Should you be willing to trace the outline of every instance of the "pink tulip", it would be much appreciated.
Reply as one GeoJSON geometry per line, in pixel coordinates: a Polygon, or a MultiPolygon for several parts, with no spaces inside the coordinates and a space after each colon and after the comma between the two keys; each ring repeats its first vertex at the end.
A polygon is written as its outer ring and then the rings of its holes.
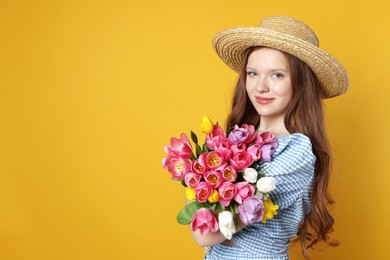
{"type": "Polygon", "coordinates": [[[221,175],[218,171],[213,170],[208,172],[204,175],[204,177],[205,181],[211,185],[215,190],[217,188],[222,184],[223,180],[223,179],[221,175]]]}
{"type": "Polygon", "coordinates": [[[231,166],[236,170],[238,171],[243,170],[253,164],[254,160],[248,152],[244,151],[236,154],[230,159],[231,166]]]}
{"type": "Polygon", "coordinates": [[[207,172],[208,168],[208,167],[206,163],[206,159],[207,153],[202,153],[199,157],[199,158],[193,161],[192,164],[192,170],[197,173],[203,175],[207,172]]]}
{"type": "Polygon", "coordinates": [[[234,157],[234,155],[247,150],[247,148],[246,144],[242,143],[240,144],[232,145],[231,148],[232,154],[234,157]]]}
{"type": "Polygon", "coordinates": [[[219,230],[218,223],[216,218],[209,209],[203,208],[201,208],[195,212],[193,219],[191,223],[191,227],[192,231],[200,230],[201,235],[204,235],[210,232],[215,232],[219,230]]]}
{"type": "Polygon", "coordinates": [[[191,164],[189,160],[187,159],[180,158],[176,158],[175,156],[170,155],[166,157],[165,157],[162,162],[164,168],[172,175],[172,179],[177,180],[182,180],[187,173],[190,172],[191,168],[191,164]]]}
{"type": "Polygon", "coordinates": [[[248,147],[246,151],[247,151],[254,160],[255,161],[259,160],[261,158],[262,150],[260,147],[260,145],[252,145],[248,147]]]}
{"type": "Polygon", "coordinates": [[[221,174],[224,180],[228,182],[235,182],[237,177],[237,173],[236,172],[231,166],[228,166],[224,168],[221,172],[221,174]]]}
{"type": "Polygon", "coordinates": [[[235,184],[237,188],[237,192],[235,196],[233,198],[237,203],[242,204],[243,201],[247,198],[254,195],[255,191],[255,189],[253,185],[247,182],[239,182],[235,184]]]}
{"type": "Polygon", "coordinates": [[[218,153],[223,157],[225,161],[228,161],[232,155],[232,153],[231,146],[229,142],[224,142],[215,147],[215,151],[218,153]]]}
{"type": "Polygon", "coordinates": [[[195,186],[196,198],[200,203],[202,203],[206,202],[209,196],[212,195],[213,191],[213,189],[211,185],[206,182],[202,181],[204,182],[200,182],[199,184],[195,186]]]}
{"type": "Polygon", "coordinates": [[[189,173],[187,173],[184,177],[184,181],[187,186],[190,187],[194,188],[200,181],[202,176],[198,174],[191,172],[189,173]]]}
{"type": "Polygon", "coordinates": [[[169,154],[167,155],[172,155],[178,158],[189,159],[192,157],[192,147],[187,137],[183,132],[180,137],[180,139],[175,138],[171,138],[170,143],[169,145],[165,146],[164,151],[169,154]]]}
{"type": "Polygon", "coordinates": [[[227,138],[226,137],[223,129],[218,125],[214,125],[213,131],[210,133],[206,135],[206,143],[208,148],[212,150],[215,150],[215,147],[221,145],[221,143],[227,142],[227,138]]]}
{"type": "Polygon", "coordinates": [[[262,132],[258,134],[257,134],[255,138],[254,143],[261,146],[261,145],[269,143],[276,141],[276,135],[271,132],[262,132]]]}
{"type": "Polygon", "coordinates": [[[237,191],[237,187],[232,183],[228,182],[223,182],[225,183],[222,183],[218,190],[220,196],[219,200],[222,205],[227,206],[228,206],[235,195],[236,195],[237,191]]]}
{"type": "Polygon", "coordinates": [[[206,161],[206,165],[211,169],[218,170],[220,170],[225,166],[226,162],[223,157],[223,156],[218,153],[219,152],[212,151],[207,154],[205,161],[206,161]]]}

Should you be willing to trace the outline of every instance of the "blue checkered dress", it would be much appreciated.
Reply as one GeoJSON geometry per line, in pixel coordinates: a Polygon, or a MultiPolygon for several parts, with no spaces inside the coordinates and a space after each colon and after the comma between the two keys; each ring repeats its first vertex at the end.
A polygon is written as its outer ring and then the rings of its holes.
{"type": "Polygon", "coordinates": [[[271,198],[275,204],[279,205],[278,215],[271,219],[267,220],[267,224],[259,223],[255,223],[248,226],[233,236],[232,240],[237,246],[226,245],[221,243],[210,248],[204,259],[225,260],[235,260],[239,259],[252,260],[282,260],[289,259],[288,253],[290,240],[297,235],[298,229],[304,218],[305,214],[309,213],[311,208],[311,192],[314,175],[314,171],[315,157],[312,151],[312,146],[309,138],[302,134],[296,133],[289,135],[283,135],[278,138],[278,146],[273,156],[272,162],[262,164],[267,170],[263,175],[274,177],[276,184],[276,189],[270,193],[271,198]]]}

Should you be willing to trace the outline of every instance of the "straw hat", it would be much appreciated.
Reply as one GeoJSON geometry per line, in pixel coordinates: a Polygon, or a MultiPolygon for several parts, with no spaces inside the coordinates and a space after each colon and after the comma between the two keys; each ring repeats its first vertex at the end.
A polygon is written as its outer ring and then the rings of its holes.
{"type": "Polygon", "coordinates": [[[304,23],[291,17],[281,16],[273,16],[263,19],[258,27],[242,27],[227,29],[218,33],[213,39],[213,48],[222,60],[230,67],[234,70],[239,73],[242,65],[244,54],[246,49],[253,46],[264,46],[280,50],[295,56],[305,62],[317,76],[321,84],[323,98],[329,98],[337,96],[346,92],[349,84],[349,78],[345,69],[338,61],[325,51],[320,48],[318,39],[314,32],[304,23]]]}

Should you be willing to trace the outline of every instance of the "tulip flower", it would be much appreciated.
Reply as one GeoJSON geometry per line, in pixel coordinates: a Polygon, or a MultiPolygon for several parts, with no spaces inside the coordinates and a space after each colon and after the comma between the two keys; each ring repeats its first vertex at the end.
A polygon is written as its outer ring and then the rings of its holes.
{"type": "Polygon", "coordinates": [[[262,154],[262,150],[260,145],[252,145],[248,147],[246,151],[251,155],[254,160],[255,161],[259,160],[261,158],[262,154]]]}
{"type": "Polygon", "coordinates": [[[255,130],[253,126],[251,125],[243,124],[242,127],[235,126],[233,131],[231,132],[230,133],[228,137],[231,144],[239,144],[243,143],[248,144],[250,143],[254,140],[255,136],[255,130]]]}
{"type": "Polygon", "coordinates": [[[231,166],[228,166],[226,167],[221,171],[223,179],[228,182],[235,182],[237,177],[237,173],[236,172],[231,166]]]}
{"type": "Polygon", "coordinates": [[[222,176],[221,176],[220,172],[212,170],[208,172],[204,175],[204,177],[205,181],[210,184],[213,188],[217,188],[222,184],[223,180],[222,176]]]}
{"type": "Polygon", "coordinates": [[[226,162],[223,157],[223,156],[218,153],[218,152],[213,151],[208,153],[205,159],[206,164],[210,169],[219,170],[225,166],[226,162]]]}
{"type": "Polygon", "coordinates": [[[233,151],[232,151],[230,143],[226,142],[221,142],[217,147],[216,145],[214,150],[218,153],[223,157],[225,161],[229,160],[232,155],[233,151]]]}
{"type": "Polygon", "coordinates": [[[184,180],[186,185],[193,188],[200,182],[201,178],[202,177],[198,174],[192,172],[188,172],[184,177],[184,180]]]}
{"type": "Polygon", "coordinates": [[[272,157],[271,157],[273,154],[278,145],[276,141],[268,144],[263,145],[260,149],[261,149],[261,154],[260,161],[263,162],[267,162],[271,161],[272,157]]]}
{"type": "Polygon", "coordinates": [[[192,147],[190,142],[187,136],[183,133],[182,133],[180,137],[180,139],[175,138],[171,138],[169,146],[168,144],[164,149],[165,152],[172,156],[174,156],[178,158],[186,159],[190,159],[192,156],[192,147]]]}
{"type": "Polygon", "coordinates": [[[247,148],[246,144],[242,143],[240,144],[236,144],[231,146],[231,148],[232,156],[233,156],[239,153],[243,152],[247,152],[247,148]]]}
{"type": "Polygon", "coordinates": [[[234,155],[230,160],[231,165],[235,170],[239,171],[244,169],[250,166],[254,161],[254,160],[248,152],[244,151],[243,151],[234,155]]]}
{"type": "Polygon", "coordinates": [[[276,137],[272,132],[262,132],[257,135],[256,136],[254,142],[256,145],[260,145],[260,146],[264,144],[270,143],[276,141],[277,138],[276,137]]]}
{"type": "Polygon", "coordinates": [[[201,131],[205,133],[206,134],[208,134],[212,132],[213,130],[214,125],[210,118],[206,116],[203,116],[201,124],[201,131]]]}
{"type": "Polygon", "coordinates": [[[217,190],[214,190],[211,196],[209,196],[207,200],[211,203],[215,203],[218,202],[219,198],[219,194],[217,190]]]}
{"type": "Polygon", "coordinates": [[[214,125],[212,132],[206,135],[206,143],[208,148],[212,150],[215,150],[216,148],[217,147],[224,143],[228,143],[229,141],[227,137],[226,138],[225,133],[221,126],[217,125],[214,125]]]}
{"type": "Polygon", "coordinates": [[[263,201],[264,206],[265,210],[262,220],[262,223],[266,223],[267,219],[271,219],[275,216],[273,215],[277,215],[277,211],[279,208],[279,206],[278,205],[274,205],[272,201],[269,199],[267,199],[263,201]]]}
{"type": "Polygon", "coordinates": [[[189,160],[186,160],[181,158],[177,158],[171,155],[170,155],[166,157],[165,157],[162,162],[164,168],[172,175],[172,179],[177,180],[182,180],[186,174],[190,172],[191,168],[191,164],[189,160]]]}
{"type": "Polygon", "coordinates": [[[208,233],[209,232],[215,232],[219,229],[217,220],[210,210],[205,208],[201,208],[195,212],[193,219],[191,223],[191,227],[192,231],[195,231],[199,229],[201,234],[204,235],[208,233]]]}
{"type": "Polygon", "coordinates": [[[195,187],[196,195],[196,199],[201,203],[202,203],[206,202],[208,197],[213,194],[213,189],[211,185],[210,185],[206,182],[201,182],[195,187]]]}
{"type": "Polygon", "coordinates": [[[195,189],[190,187],[186,187],[185,191],[186,199],[190,201],[191,201],[195,200],[196,196],[196,194],[195,189]]]}
{"type": "Polygon", "coordinates": [[[254,196],[247,198],[242,204],[238,206],[239,216],[240,220],[246,225],[248,225],[257,222],[262,221],[264,213],[264,206],[262,198],[262,196],[254,196]]]}
{"type": "Polygon", "coordinates": [[[232,183],[228,182],[224,182],[219,188],[220,198],[219,200],[221,204],[225,206],[225,207],[229,205],[234,196],[236,195],[237,191],[237,187],[232,183]]]}
{"type": "Polygon", "coordinates": [[[254,169],[249,167],[244,170],[243,177],[245,180],[251,183],[255,183],[257,182],[258,174],[257,170],[254,169]]]}
{"type": "Polygon", "coordinates": [[[237,203],[242,204],[245,199],[254,195],[255,191],[255,189],[253,185],[248,183],[249,182],[239,182],[234,185],[237,187],[237,192],[235,196],[233,198],[237,203]]]}
{"type": "Polygon", "coordinates": [[[192,170],[197,173],[203,175],[207,172],[208,168],[206,164],[206,159],[207,153],[202,153],[199,157],[199,158],[193,161],[192,164],[192,170]]]}
{"type": "Polygon", "coordinates": [[[232,237],[232,236],[236,231],[235,224],[233,219],[233,215],[231,212],[227,211],[223,211],[218,214],[219,227],[220,231],[224,236],[225,238],[230,240],[232,237]]]}
{"type": "Polygon", "coordinates": [[[267,193],[273,191],[276,187],[275,182],[273,177],[262,177],[257,181],[256,186],[259,191],[263,193],[267,193]]]}

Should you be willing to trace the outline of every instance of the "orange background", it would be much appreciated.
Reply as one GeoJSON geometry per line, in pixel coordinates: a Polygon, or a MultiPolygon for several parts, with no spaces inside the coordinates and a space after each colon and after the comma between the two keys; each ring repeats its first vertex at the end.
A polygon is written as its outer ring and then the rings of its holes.
{"type": "MultiPolygon", "coordinates": [[[[163,148],[172,136],[191,130],[199,133],[200,118],[206,114],[223,124],[229,110],[230,98],[236,75],[218,59],[211,47],[211,39],[216,32],[228,27],[256,25],[266,15],[291,15],[306,22],[316,31],[322,47],[339,59],[349,72],[351,79],[350,90],[346,95],[326,101],[327,126],[336,159],[331,188],[337,202],[332,208],[336,221],[334,236],[342,242],[338,248],[320,247],[321,252],[312,253],[313,259],[390,259],[388,247],[390,181],[387,166],[390,144],[388,137],[389,129],[390,63],[389,5],[386,0],[360,1],[218,1],[121,1],[117,0],[83,1],[4,1],[0,3],[0,259],[8,260],[83,259],[202,259],[202,249],[195,245],[187,227],[176,223],[176,215],[184,203],[183,191],[179,183],[170,180],[169,174],[162,169],[163,148]]],[[[293,247],[291,259],[301,259],[297,248],[293,247]]]]}

